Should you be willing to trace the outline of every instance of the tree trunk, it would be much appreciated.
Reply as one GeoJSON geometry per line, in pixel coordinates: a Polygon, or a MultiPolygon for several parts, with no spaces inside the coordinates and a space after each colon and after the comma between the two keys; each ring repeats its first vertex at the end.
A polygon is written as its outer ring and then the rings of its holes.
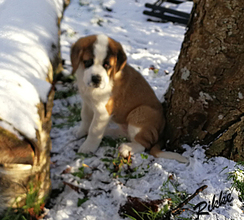
{"type": "Polygon", "coordinates": [[[171,84],[165,96],[165,109],[167,124],[165,131],[165,140],[168,149],[179,149],[182,144],[186,143],[192,145],[197,143],[208,145],[207,154],[211,156],[220,155],[236,160],[244,160],[244,15],[244,1],[236,0],[195,0],[189,23],[189,27],[182,45],[178,63],[176,64],[174,73],[171,84]]]}

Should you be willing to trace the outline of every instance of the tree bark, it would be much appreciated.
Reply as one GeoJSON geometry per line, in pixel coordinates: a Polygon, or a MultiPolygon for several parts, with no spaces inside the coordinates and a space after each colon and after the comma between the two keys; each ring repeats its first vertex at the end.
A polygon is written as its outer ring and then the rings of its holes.
{"type": "Polygon", "coordinates": [[[192,145],[199,143],[208,146],[207,154],[211,156],[220,155],[236,160],[244,160],[244,15],[244,1],[236,0],[195,0],[188,29],[183,42],[178,62],[175,67],[174,73],[171,84],[165,96],[165,111],[167,123],[165,130],[165,140],[167,149],[179,149],[182,144],[188,144],[192,145]]]}

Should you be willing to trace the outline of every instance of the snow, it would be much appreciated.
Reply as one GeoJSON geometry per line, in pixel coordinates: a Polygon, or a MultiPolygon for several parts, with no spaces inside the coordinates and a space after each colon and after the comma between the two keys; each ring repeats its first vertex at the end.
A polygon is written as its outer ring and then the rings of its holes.
{"type": "MultiPolygon", "coordinates": [[[[181,164],[176,161],[153,157],[149,155],[147,159],[139,154],[133,155],[131,168],[138,168],[133,174],[139,178],[128,178],[123,170],[120,178],[114,178],[109,170],[113,165],[104,161],[115,158],[118,153],[117,149],[104,144],[98,150],[95,154],[87,157],[80,156],[75,153],[84,140],[76,140],[72,133],[73,128],[78,122],[73,126],[65,126],[61,128],[53,127],[51,133],[53,146],[52,167],[51,172],[53,189],[59,189],[64,187],[64,191],[56,198],[52,200],[53,206],[49,211],[45,219],[52,220],[62,220],[66,219],[75,220],[119,220],[123,219],[118,213],[120,206],[125,204],[127,196],[132,196],[151,200],[160,199],[162,194],[160,190],[164,182],[171,176],[179,183],[180,190],[184,190],[191,194],[204,185],[208,185],[207,189],[194,198],[190,203],[195,205],[201,202],[212,203],[213,195],[218,198],[221,192],[229,192],[234,199],[232,202],[215,209],[207,215],[202,215],[199,219],[243,219],[242,205],[238,198],[238,193],[234,190],[230,192],[231,181],[227,180],[228,172],[234,171],[236,163],[225,158],[219,157],[209,159],[205,157],[203,146],[196,146],[192,148],[188,145],[183,146],[186,150],[183,155],[189,158],[189,164],[181,164]],[[84,173],[89,176],[82,179],[72,174],[85,164],[84,173]],[[79,208],[77,204],[78,200],[89,197],[79,208]],[[67,183],[71,184],[71,188],[67,183]]],[[[147,17],[143,13],[145,3],[152,3],[156,0],[73,0],[65,11],[63,20],[61,24],[61,48],[62,56],[65,61],[65,75],[70,74],[70,46],[79,38],[86,35],[104,33],[121,43],[128,57],[128,62],[143,74],[153,88],[158,98],[163,100],[163,95],[167,90],[174,67],[178,57],[185,30],[184,26],[167,23],[152,23],[146,21],[147,17]],[[157,72],[153,71],[148,67],[153,67],[157,72]]],[[[65,99],[57,99],[54,103],[53,114],[63,113],[67,114],[67,107],[83,101],[76,95],[65,99]]],[[[192,5],[191,1],[178,6],[167,3],[167,7],[171,7],[175,9],[190,12],[192,5]]],[[[196,218],[198,216],[190,212],[184,212],[182,217],[196,218]]],[[[64,91],[68,89],[68,85],[57,85],[57,91],[64,91]]],[[[65,118],[61,117],[53,121],[54,125],[65,122],[65,118]]],[[[189,73],[182,77],[187,80],[189,73]]]]}
{"type": "MultiPolygon", "coordinates": [[[[120,206],[126,202],[127,195],[152,200],[161,199],[163,183],[170,177],[179,184],[179,190],[192,194],[201,186],[208,185],[206,189],[194,198],[190,203],[194,205],[204,201],[210,207],[214,194],[217,199],[222,191],[230,193],[234,200],[213,210],[207,215],[200,216],[201,220],[243,219],[244,215],[241,209],[242,204],[238,198],[238,193],[235,189],[230,191],[232,181],[227,179],[228,173],[234,171],[236,163],[223,157],[209,159],[205,157],[203,146],[192,147],[184,145],[185,151],[183,155],[189,158],[190,162],[184,165],[173,160],[157,158],[144,154],[137,154],[132,157],[131,169],[137,168],[128,178],[125,166],[118,178],[111,176],[112,162],[105,162],[117,158],[118,150],[105,141],[95,154],[84,157],[75,153],[84,140],[76,140],[71,131],[79,122],[68,124],[67,119],[70,107],[79,108],[82,100],[79,95],[74,95],[65,99],[58,99],[54,100],[53,117],[53,127],[51,133],[52,142],[51,175],[53,189],[62,191],[59,195],[51,200],[53,207],[46,209],[47,213],[44,219],[53,220],[122,220],[118,213],[120,206]],[[81,166],[84,170],[84,179],[71,174],[78,171],[81,166]],[[89,199],[78,207],[78,200],[89,199]],[[58,127],[61,123],[67,123],[67,125],[58,127]],[[62,117],[55,117],[58,113],[62,117]]],[[[0,0],[0,104],[0,110],[1,126],[13,132],[19,131],[30,138],[35,138],[35,130],[37,126],[38,116],[36,106],[41,100],[45,102],[50,86],[45,80],[48,67],[53,54],[50,49],[53,42],[56,46],[58,41],[56,22],[56,18],[61,15],[62,5],[62,0],[21,0],[0,0]]],[[[145,3],[154,3],[154,0],[72,0],[66,11],[61,25],[61,50],[65,65],[64,75],[69,75],[71,71],[70,64],[70,46],[80,37],[91,34],[105,33],[122,44],[128,57],[128,62],[135,68],[141,72],[151,85],[159,99],[163,100],[163,96],[169,85],[174,66],[177,61],[185,31],[184,26],[167,23],[152,23],[146,21],[147,17],[143,13],[145,3]]],[[[188,2],[178,6],[167,3],[167,7],[190,12],[193,3],[188,2]]],[[[71,89],[69,84],[57,84],[57,91],[65,91],[71,89]]],[[[181,216],[195,219],[197,215],[186,210],[181,216]]],[[[183,76],[186,80],[188,75],[183,76]]]]}
{"type": "Polygon", "coordinates": [[[0,0],[0,79],[0,119],[6,124],[10,125],[15,129],[25,136],[31,139],[36,139],[36,129],[38,129],[39,116],[37,112],[37,105],[41,101],[46,102],[51,85],[46,81],[48,69],[50,65],[50,60],[53,59],[57,49],[51,50],[51,44],[58,46],[58,36],[57,17],[62,15],[63,0],[34,0],[36,1],[24,0],[21,1],[17,0],[0,0]]]}

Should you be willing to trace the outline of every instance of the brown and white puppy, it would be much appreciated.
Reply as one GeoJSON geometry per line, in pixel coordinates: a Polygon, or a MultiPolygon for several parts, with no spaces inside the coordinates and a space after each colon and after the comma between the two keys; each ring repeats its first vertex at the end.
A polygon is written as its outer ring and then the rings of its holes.
{"type": "Polygon", "coordinates": [[[82,121],[80,126],[74,130],[76,137],[82,137],[88,135],[85,141],[80,147],[78,152],[88,153],[96,151],[104,135],[108,135],[105,131],[110,120],[115,122],[127,130],[128,136],[131,142],[121,144],[119,150],[122,156],[127,157],[130,151],[131,154],[145,151],[145,149],[150,150],[150,154],[156,157],[160,157],[172,159],[185,163],[189,161],[179,154],[171,152],[164,152],[160,150],[159,142],[161,138],[165,124],[162,106],[152,89],[142,75],[126,63],[127,59],[126,55],[120,43],[102,34],[103,35],[94,35],[81,38],[72,46],[71,53],[71,60],[73,71],[77,77],[79,91],[83,101],[81,115],[82,121]]]}

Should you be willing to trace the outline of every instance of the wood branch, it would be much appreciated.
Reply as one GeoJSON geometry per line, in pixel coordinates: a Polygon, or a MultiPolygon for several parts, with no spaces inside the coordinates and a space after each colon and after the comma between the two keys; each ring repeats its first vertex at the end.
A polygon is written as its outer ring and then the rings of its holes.
{"type": "Polygon", "coordinates": [[[183,207],[187,204],[195,197],[201,192],[209,186],[205,185],[201,187],[195,191],[196,192],[191,195],[177,206],[177,207],[171,210],[167,213],[166,214],[166,218],[172,215],[175,216],[180,215],[183,211],[184,213],[185,209],[183,207]]]}

